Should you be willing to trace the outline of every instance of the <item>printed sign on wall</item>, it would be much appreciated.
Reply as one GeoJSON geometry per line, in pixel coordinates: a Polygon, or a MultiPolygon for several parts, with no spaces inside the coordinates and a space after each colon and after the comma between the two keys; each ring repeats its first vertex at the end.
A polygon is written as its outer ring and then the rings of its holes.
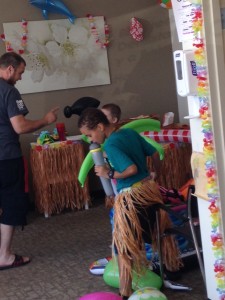
{"type": "Polygon", "coordinates": [[[193,39],[193,30],[192,26],[193,18],[194,14],[192,4],[190,1],[186,0],[172,0],[172,6],[176,25],[178,36],[179,42],[183,42],[190,39],[193,39]]]}

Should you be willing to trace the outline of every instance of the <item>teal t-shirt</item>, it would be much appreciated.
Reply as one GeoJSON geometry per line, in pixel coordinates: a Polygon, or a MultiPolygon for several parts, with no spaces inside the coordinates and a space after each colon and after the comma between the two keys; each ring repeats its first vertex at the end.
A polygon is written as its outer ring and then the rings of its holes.
{"type": "Polygon", "coordinates": [[[131,129],[120,129],[119,131],[113,132],[105,142],[104,145],[104,149],[110,162],[115,170],[121,173],[130,166],[134,164],[137,166],[138,170],[137,174],[125,179],[117,179],[117,190],[119,191],[124,188],[131,187],[135,183],[145,178],[149,175],[149,171],[147,167],[146,157],[151,156],[157,151],[153,146],[146,142],[144,138],[139,135],[138,133],[131,129]]]}

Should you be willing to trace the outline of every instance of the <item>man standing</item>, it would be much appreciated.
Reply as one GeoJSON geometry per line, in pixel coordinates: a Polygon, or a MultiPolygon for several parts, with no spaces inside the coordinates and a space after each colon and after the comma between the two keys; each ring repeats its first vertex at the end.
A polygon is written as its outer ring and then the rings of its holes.
{"type": "Polygon", "coordinates": [[[25,192],[24,171],[24,165],[19,138],[19,134],[29,133],[33,132],[56,121],[57,117],[58,108],[51,109],[43,118],[36,120],[31,120],[24,118],[28,111],[19,92],[14,86],[19,79],[20,81],[25,70],[26,64],[25,60],[19,55],[13,52],[4,53],[0,58],[0,205],[1,209],[0,222],[1,244],[0,247],[0,270],[22,266],[30,262],[30,258],[17,255],[12,253],[11,248],[12,240],[15,226],[22,226],[26,225],[26,216],[28,209],[28,205],[25,192]]]}

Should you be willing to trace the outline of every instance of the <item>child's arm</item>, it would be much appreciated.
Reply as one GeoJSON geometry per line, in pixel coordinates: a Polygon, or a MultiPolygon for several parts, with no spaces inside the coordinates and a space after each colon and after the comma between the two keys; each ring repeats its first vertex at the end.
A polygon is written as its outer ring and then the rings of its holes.
{"type": "MultiPolygon", "coordinates": [[[[113,178],[116,179],[121,179],[129,177],[136,174],[138,170],[137,171],[137,166],[133,164],[134,165],[131,165],[122,172],[120,173],[121,172],[114,171],[113,178]]],[[[102,177],[106,178],[110,178],[108,174],[109,173],[109,169],[105,166],[95,166],[95,171],[96,175],[102,177]]]]}
{"type": "Polygon", "coordinates": [[[160,176],[161,170],[161,163],[158,151],[156,151],[152,156],[152,160],[155,172],[156,173],[153,179],[155,180],[156,178],[160,176]]]}

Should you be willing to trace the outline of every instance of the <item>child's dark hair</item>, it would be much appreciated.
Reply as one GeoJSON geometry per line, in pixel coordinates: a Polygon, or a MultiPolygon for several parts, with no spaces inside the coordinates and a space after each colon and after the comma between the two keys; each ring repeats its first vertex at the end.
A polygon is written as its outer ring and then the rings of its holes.
{"type": "Polygon", "coordinates": [[[104,113],[100,110],[96,108],[87,108],[82,112],[78,121],[78,128],[82,128],[80,127],[85,126],[89,129],[95,129],[99,123],[101,123],[105,125],[109,125],[110,124],[107,118],[104,113]]]}
{"type": "Polygon", "coordinates": [[[121,116],[121,110],[119,106],[113,103],[110,103],[103,105],[101,109],[104,109],[109,110],[112,116],[112,117],[117,118],[117,121],[119,121],[121,116]]]}

